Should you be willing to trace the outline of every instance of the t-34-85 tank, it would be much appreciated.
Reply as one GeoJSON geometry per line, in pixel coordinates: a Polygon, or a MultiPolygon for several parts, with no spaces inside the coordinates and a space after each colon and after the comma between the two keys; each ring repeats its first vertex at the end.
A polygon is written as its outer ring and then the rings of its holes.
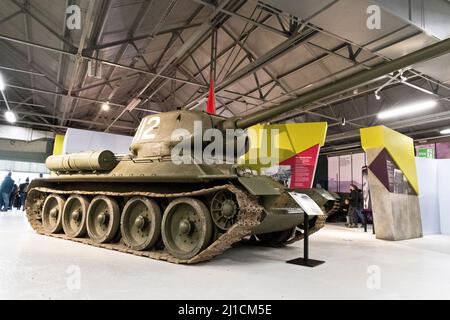
{"type": "MultiPolygon", "coordinates": [[[[137,131],[128,155],[117,157],[109,151],[101,151],[49,157],[46,164],[54,174],[48,178],[34,180],[30,185],[26,204],[27,216],[33,228],[39,233],[148,257],[181,263],[193,263],[211,259],[247,236],[254,235],[262,242],[272,245],[282,245],[303,238],[298,229],[304,227],[303,214],[281,209],[298,207],[282,185],[268,177],[254,175],[233,164],[208,164],[201,161],[193,154],[191,163],[177,164],[173,157],[173,150],[182,142],[202,151],[209,147],[195,139],[214,127],[224,134],[226,129],[246,128],[302,106],[411,65],[450,52],[450,40],[445,40],[410,54],[347,77],[327,86],[314,89],[295,99],[241,118],[228,119],[197,111],[180,110],[149,116],[143,119],[137,131]],[[183,134],[173,134],[177,129],[182,130],[183,134]]],[[[324,221],[313,217],[308,222],[313,231],[322,226],[324,221]]],[[[234,144],[234,138],[224,144],[234,144]]],[[[313,196],[317,198],[320,193],[314,192],[313,196]]]]}
{"type": "MultiPolygon", "coordinates": [[[[301,232],[295,228],[303,225],[303,214],[288,213],[281,208],[299,207],[286,192],[284,186],[265,176],[254,175],[247,169],[231,163],[208,164],[202,156],[207,145],[202,137],[208,129],[214,129],[225,138],[224,147],[238,142],[225,133],[223,126],[227,118],[196,111],[179,110],[145,117],[138,128],[128,155],[116,156],[110,151],[104,150],[48,157],[46,165],[54,173],[48,178],[35,180],[30,184],[27,205],[27,215],[34,229],[43,234],[149,257],[182,263],[192,263],[210,259],[249,235],[255,235],[262,244],[279,245],[301,239],[301,232]],[[200,158],[193,153],[186,156],[199,140],[200,158]],[[174,157],[175,147],[188,146],[180,155],[184,157],[174,157]]],[[[240,156],[233,144],[233,160],[240,156]]],[[[222,160],[223,156],[218,151],[214,160],[222,160]]],[[[311,218],[310,224],[313,228],[317,218],[311,218]]]]}

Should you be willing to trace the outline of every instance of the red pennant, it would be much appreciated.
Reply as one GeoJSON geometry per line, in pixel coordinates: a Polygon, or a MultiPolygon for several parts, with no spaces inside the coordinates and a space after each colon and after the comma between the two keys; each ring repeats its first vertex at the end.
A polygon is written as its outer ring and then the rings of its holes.
{"type": "Polygon", "coordinates": [[[213,79],[212,81],[211,79],[210,84],[208,99],[206,108],[206,112],[211,114],[215,114],[216,112],[215,105],[214,86],[213,79]]]}

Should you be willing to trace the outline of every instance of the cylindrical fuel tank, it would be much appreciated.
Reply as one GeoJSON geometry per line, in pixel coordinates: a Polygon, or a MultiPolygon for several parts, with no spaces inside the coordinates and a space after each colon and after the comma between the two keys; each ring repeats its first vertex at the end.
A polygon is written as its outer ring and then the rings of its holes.
{"type": "Polygon", "coordinates": [[[104,150],[100,151],[96,151],[77,153],[66,155],[57,155],[51,156],[47,158],[45,163],[47,168],[52,171],[107,171],[112,169],[117,165],[117,160],[113,152],[108,150],[104,150]]]}

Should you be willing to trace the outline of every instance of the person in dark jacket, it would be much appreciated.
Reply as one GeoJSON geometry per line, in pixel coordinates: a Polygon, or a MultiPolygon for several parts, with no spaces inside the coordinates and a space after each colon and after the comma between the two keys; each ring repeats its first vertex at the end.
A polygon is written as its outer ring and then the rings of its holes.
{"type": "Polygon", "coordinates": [[[25,204],[28,188],[29,182],[29,178],[27,177],[25,181],[25,183],[20,184],[19,187],[20,205],[21,206],[23,211],[25,210],[25,204]]]}
{"type": "Polygon", "coordinates": [[[342,212],[345,216],[346,217],[346,221],[345,226],[348,227],[350,226],[349,217],[349,203],[350,205],[349,199],[344,199],[344,204],[342,206],[342,212]]]}
{"type": "Polygon", "coordinates": [[[362,199],[360,191],[354,184],[350,184],[350,197],[349,201],[350,201],[348,216],[349,216],[349,226],[350,228],[354,228],[358,227],[358,212],[363,209],[362,208],[362,199]]]}
{"type": "Polygon", "coordinates": [[[0,206],[0,210],[2,211],[6,211],[10,209],[9,207],[10,203],[10,196],[14,186],[14,181],[11,177],[13,173],[9,172],[3,181],[0,186],[1,199],[2,201],[0,206]]]}
{"type": "Polygon", "coordinates": [[[18,207],[19,197],[18,189],[18,185],[16,184],[14,184],[13,189],[11,192],[10,197],[9,209],[18,207]]]}

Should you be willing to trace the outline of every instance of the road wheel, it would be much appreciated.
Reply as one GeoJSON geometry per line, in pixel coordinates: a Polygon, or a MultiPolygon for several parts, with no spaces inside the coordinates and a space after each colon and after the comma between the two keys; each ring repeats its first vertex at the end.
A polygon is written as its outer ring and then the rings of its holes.
{"type": "Polygon", "coordinates": [[[211,240],[213,229],[213,225],[209,211],[204,203],[197,199],[184,197],[186,198],[179,198],[170,202],[163,215],[162,228],[162,235],[165,246],[168,252],[177,258],[182,259],[190,259],[199,253],[207,247],[211,240]]]}

